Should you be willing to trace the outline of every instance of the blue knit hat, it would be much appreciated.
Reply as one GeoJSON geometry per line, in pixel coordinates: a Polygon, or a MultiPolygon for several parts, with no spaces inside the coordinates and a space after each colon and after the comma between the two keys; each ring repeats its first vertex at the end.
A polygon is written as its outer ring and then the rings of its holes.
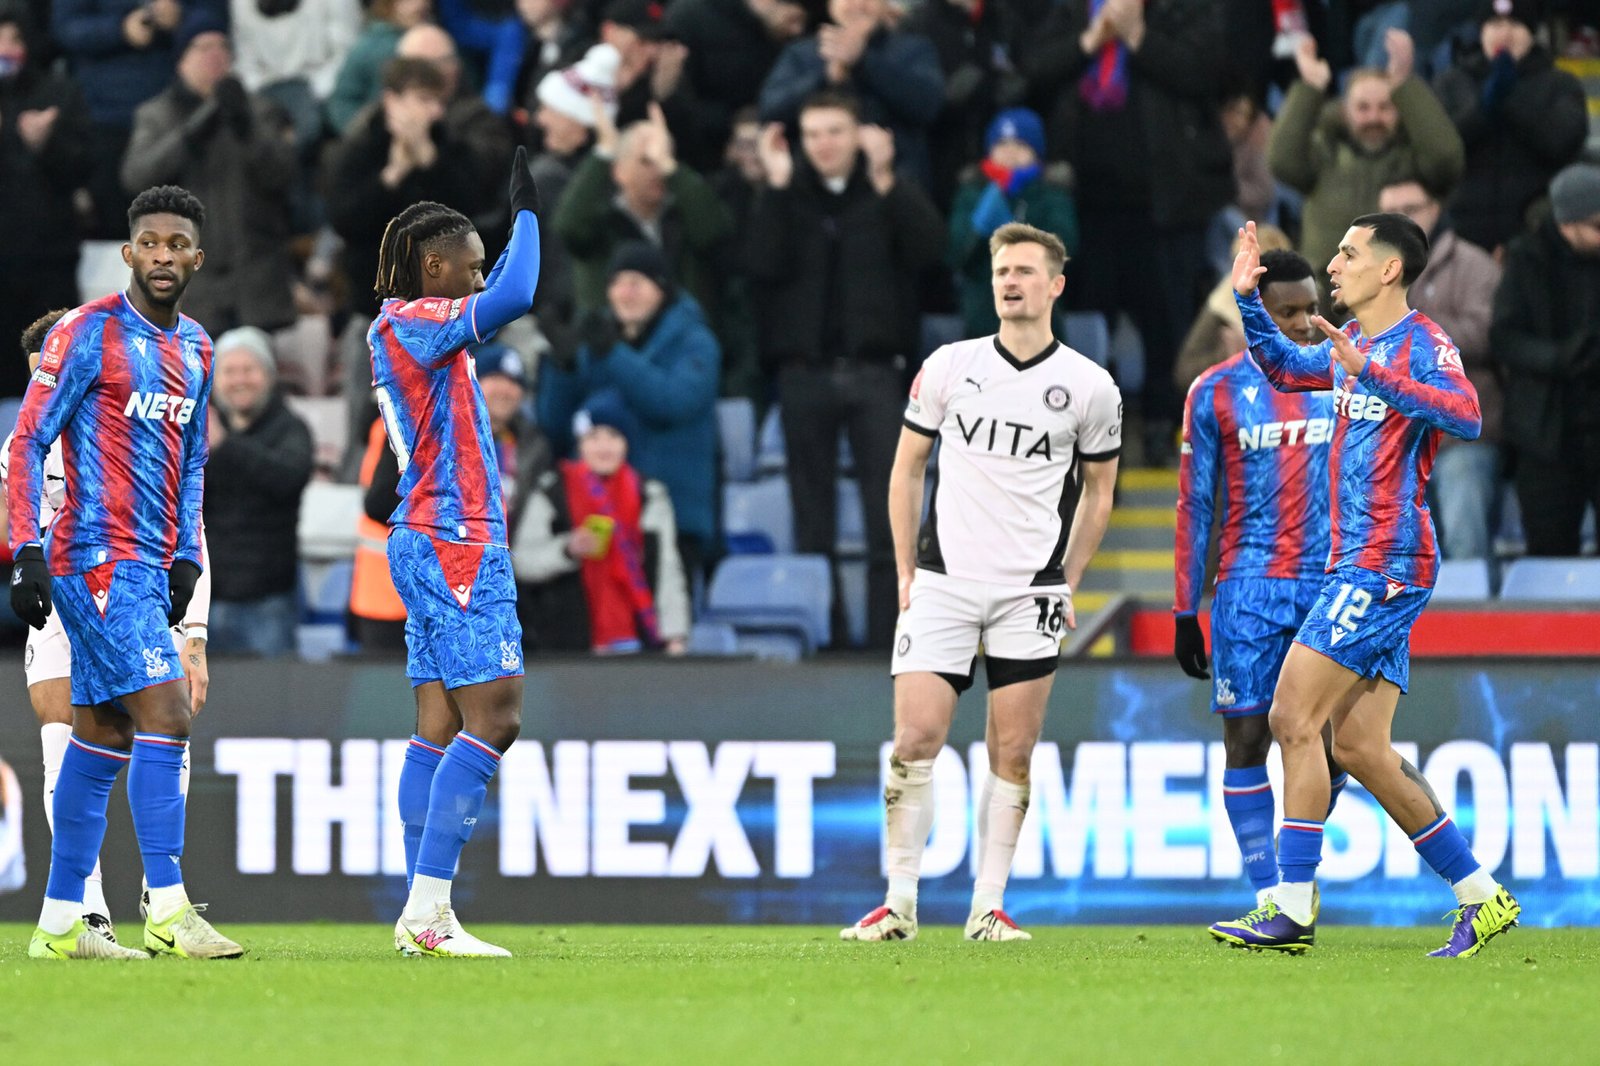
{"type": "Polygon", "coordinates": [[[227,22],[223,17],[203,7],[198,7],[189,11],[175,29],[173,37],[173,55],[179,59],[183,56],[194,39],[203,34],[214,32],[228,36],[229,28],[227,22]]]}
{"type": "Polygon", "coordinates": [[[1043,124],[1038,114],[1033,110],[1021,107],[1004,110],[994,118],[988,128],[985,139],[985,151],[989,153],[1000,139],[1013,139],[1027,143],[1042,160],[1045,154],[1045,137],[1043,124]]]}
{"type": "Polygon", "coordinates": [[[620,392],[614,389],[605,389],[592,394],[575,416],[573,422],[573,437],[580,439],[593,429],[602,426],[614,429],[632,444],[638,437],[639,425],[620,392]]]}
{"type": "Polygon", "coordinates": [[[475,364],[475,371],[479,379],[496,374],[509,378],[526,388],[528,383],[526,365],[520,353],[508,345],[493,341],[471,346],[475,364]]]}

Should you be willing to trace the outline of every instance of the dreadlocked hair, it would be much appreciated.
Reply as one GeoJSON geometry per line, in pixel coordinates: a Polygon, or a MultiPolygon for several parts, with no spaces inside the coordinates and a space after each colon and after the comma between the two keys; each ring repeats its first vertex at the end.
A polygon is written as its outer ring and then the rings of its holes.
{"type": "Polygon", "coordinates": [[[411,205],[388,223],[380,244],[375,291],[380,299],[397,298],[409,301],[422,297],[422,259],[425,254],[449,242],[461,239],[473,230],[472,222],[458,211],[436,202],[426,201],[411,205]]]}

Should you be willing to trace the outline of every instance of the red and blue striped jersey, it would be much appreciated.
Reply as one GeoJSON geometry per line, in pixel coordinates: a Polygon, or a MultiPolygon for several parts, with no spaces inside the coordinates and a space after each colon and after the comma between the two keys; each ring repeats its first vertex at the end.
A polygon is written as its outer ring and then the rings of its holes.
{"type": "Polygon", "coordinates": [[[1242,352],[1209,369],[1194,382],[1185,405],[1175,548],[1175,614],[1195,614],[1201,599],[1216,500],[1220,489],[1221,517],[1217,581],[1233,577],[1315,578],[1324,572],[1329,553],[1328,452],[1334,426],[1332,393],[1284,393],[1276,391],[1251,355],[1242,352]]]}
{"type": "Polygon", "coordinates": [[[1438,563],[1437,538],[1424,494],[1443,432],[1466,440],[1476,439],[1482,427],[1477,393],[1465,375],[1459,351],[1439,325],[1414,309],[1376,337],[1366,337],[1353,319],[1344,330],[1367,360],[1359,375],[1352,378],[1332,359],[1332,340],[1313,347],[1300,347],[1279,332],[1257,295],[1238,299],[1251,351],[1275,387],[1288,392],[1333,388],[1335,425],[1329,457],[1332,495],[1330,566],[1353,565],[1417,587],[1433,587],[1438,563]]]}
{"type": "Polygon", "coordinates": [[[72,310],[55,325],[44,342],[41,361],[25,395],[12,445],[7,490],[12,552],[39,540],[39,515],[46,457],[54,440],[61,438],[66,495],[45,536],[50,571],[56,576],[81,573],[107,562],[134,560],[167,569],[176,558],[201,566],[200,527],[204,467],[208,456],[207,416],[212,364],[212,342],[198,322],[182,315],[174,330],[162,330],[140,315],[120,292],[72,310]]]}
{"type": "Polygon", "coordinates": [[[398,490],[401,499],[390,520],[390,525],[409,528],[439,539],[457,542],[506,546],[507,536],[498,455],[468,344],[484,341],[492,328],[480,334],[475,319],[482,293],[456,299],[429,297],[412,301],[386,300],[369,331],[374,383],[392,449],[397,455],[402,474],[398,490]]]}

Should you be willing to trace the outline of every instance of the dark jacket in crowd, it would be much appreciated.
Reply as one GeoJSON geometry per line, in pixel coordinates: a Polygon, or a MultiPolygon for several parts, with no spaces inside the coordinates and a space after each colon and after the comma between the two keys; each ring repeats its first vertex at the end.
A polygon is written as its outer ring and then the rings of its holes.
{"type": "Polygon", "coordinates": [[[796,158],[793,178],[786,189],[765,188],[757,195],[744,236],[746,265],[754,286],[763,358],[773,369],[787,363],[829,365],[835,358],[877,363],[914,358],[918,347],[918,277],[938,261],[944,244],[945,223],[925,193],[913,181],[897,180],[886,197],[879,195],[868,176],[864,159],[860,159],[843,192],[832,194],[803,158],[796,158]]]}
{"type": "MultiPolygon", "coordinates": [[[[975,230],[972,216],[981,199],[994,184],[975,166],[967,172],[956,195],[950,218],[947,261],[957,275],[961,310],[968,337],[997,332],[999,321],[994,307],[989,240],[992,231],[975,230]]],[[[1079,236],[1077,213],[1065,166],[1046,170],[1005,197],[1012,220],[1035,226],[1061,238],[1070,257],[1078,252],[1079,236]]]]}
{"type": "Polygon", "coordinates": [[[750,10],[747,0],[677,0],[667,11],[664,22],[667,36],[686,45],[689,51],[680,87],[663,105],[683,160],[704,174],[718,167],[736,110],[756,102],[767,74],[774,67],[783,45],[770,37],[762,20],[750,10]]]}
{"type": "MultiPolygon", "coordinates": [[[[177,58],[172,35],[158,31],[148,48],[136,49],[125,39],[122,26],[129,13],[144,5],[142,0],[52,0],[51,35],[68,59],[71,73],[82,89],[94,122],[124,127],[132,124],[134,109],[169,85],[177,58]]],[[[195,10],[203,8],[222,25],[227,25],[227,4],[218,0],[184,0],[185,18],[196,18],[195,10]]]]}
{"type": "MultiPolygon", "coordinates": [[[[922,183],[924,189],[931,188],[932,171],[927,133],[944,104],[944,79],[933,44],[919,34],[879,29],[870,37],[848,83],[839,87],[860,101],[862,121],[883,126],[894,134],[896,169],[922,183]]],[[[831,87],[815,34],[790,43],[783,51],[764,84],[758,101],[762,120],[796,123],[804,101],[816,92],[831,87]]]]}
{"type": "Polygon", "coordinates": [[[432,168],[411,171],[394,189],[384,185],[380,176],[387,164],[391,141],[380,102],[372,105],[353,120],[343,142],[334,148],[326,175],[325,188],[329,221],[345,242],[342,257],[356,310],[368,317],[375,317],[379,304],[373,288],[381,239],[389,222],[404,209],[417,201],[433,200],[470,214],[484,203],[478,174],[461,163],[471,155],[445,122],[435,126],[433,133],[440,152],[432,168]]]}
{"type": "Polygon", "coordinates": [[[716,410],[721,356],[719,347],[694,298],[681,294],[660,313],[636,343],[616,341],[600,352],[586,345],[579,349],[575,370],[563,371],[547,365],[541,376],[538,398],[539,419],[559,454],[570,451],[572,418],[594,392],[616,388],[641,426],[639,437],[629,443],[629,462],[645,477],[662,481],[670,494],[679,532],[712,543],[716,534],[716,410]]]}
{"type": "MultiPolygon", "coordinates": [[[[298,574],[297,530],[301,496],[313,469],[312,439],[308,427],[275,392],[262,414],[243,432],[231,433],[209,451],[203,510],[211,562],[214,599],[231,602],[247,602],[295,591],[298,574]]],[[[221,412],[212,411],[209,417],[221,420],[221,412]]]]}
{"type": "Polygon", "coordinates": [[[1128,97],[1125,107],[1096,112],[1079,95],[1079,81],[1099,57],[1084,55],[1078,40],[1087,26],[1087,0],[1069,0],[1056,8],[1035,35],[1038,44],[1023,60],[1032,99],[1039,112],[1049,117],[1050,144],[1074,166],[1081,212],[1126,212],[1144,215],[1160,228],[1200,227],[1233,198],[1232,151],[1221,128],[1216,106],[1225,49],[1220,8],[1213,0],[1148,0],[1145,11],[1147,30],[1140,48],[1128,56],[1128,97]]]}
{"type": "MultiPolygon", "coordinates": [[[[1494,298],[1502,271],[1488,251],[1462,238],[1456,230],[1446,227],[1431,233],[1428,265],[1408,291],[1408,303],[1437,323],[1449,336],[1459,351],[1465,372],[1477,393],[1482,421],[1478,441],[1498,445],[1502,436],[1503,396],[1499,372],[1490,352],[1489,333],[1494,298]]],[[[1440,441],[1441,450],[1465,443],[1445,433],[1440,441]]]]}
{"type": "Polygon", "coordinates": [[[1495,297],[1490,339],[1492,355],[1502,368],[1505,385],[1505,440],[1518,450],[1550,463],[1561,459],[1564,434],[1580,424],[1593,432],[1600,427],[1600,257],[1578,255],[1561,235],[1553,220],[1547,220],[1535,231],[1518,236],[1508,245],[1503,277],[1495,297]]]}
{"type": "Polygon", "coordinates": [[[1464,143],[1466,155],[1465,172],[1450,206],[1457,231],[1468,240],[1491,251],[1524,230],[1528,206],[1542,198],[1553,175],[1580,156],[1588,131],[1587,105],[1582,84],[1571,74],[1556,67],[1548,50],[1536,45],[1520,62],[1498,66],[1479,50],[1439,75],[1434,87],[1464,143]]]}
{"type": "MultiPolygon", "coordinates": [[[[554,213],[552,225],[570,253],[574,275],[574,291],[579,312],[599,308],[605,305],[606,274],[612,253],[625,242],[652,239],[617,202],[617,190],[611,175],[611,161],[592,153],[578,165],[554,213]]],[[[732,233],[732,217],[703,178],[687,165],[680,164],[666,181],[668,199],[659,222],[660,245],[675,281],[695,297],[709,318],[715,318],[719,286],[717,256],[732,233]]]]}
{"type": "Polygon", "coordinates": [[[206,207],[205,264],[185,292],[183,310],[215,336],[243,324],[272,330],[291,325],[297,318],[291,288],[295,270],[289,254],[290,218],[289,197],[297,166],[292,143],[285,138],[289,117],[266,98],[249,94],[235,81],[227,79],[208,100],[200,98],[179,80],[137,109],[133,134],[121,167],[122,184],[130,197],[153,185],[180,184],[196,195],[206,207]]]}

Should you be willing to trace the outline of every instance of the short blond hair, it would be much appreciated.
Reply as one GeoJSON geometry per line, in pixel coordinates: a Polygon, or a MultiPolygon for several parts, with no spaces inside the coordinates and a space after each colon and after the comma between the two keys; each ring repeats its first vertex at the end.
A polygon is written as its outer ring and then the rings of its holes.
{"type": "Polygon", "coordinates": [[[1044,251],[1053,276],[1061,274],[1068,257],[1064,243],[1057,235],[1026,223],[1012,222],[1001,226],[990,236],[989,247],[992,258],[1004,247],[1018,244],[1031,243],[1040,245],[1044,251]]]}

